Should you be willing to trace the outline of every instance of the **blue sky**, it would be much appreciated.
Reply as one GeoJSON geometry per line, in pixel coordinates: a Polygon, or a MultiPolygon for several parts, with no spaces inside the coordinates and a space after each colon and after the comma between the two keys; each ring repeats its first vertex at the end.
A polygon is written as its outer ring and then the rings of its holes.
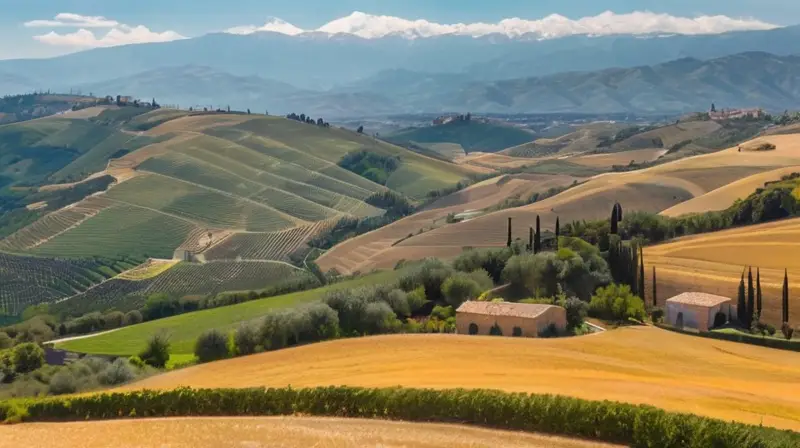
{"type": "MultiPolygon", "coordinates": [[[[178,36],[191,37],[244,25],[263,25],[269,16],[279,17],[303,29],[314,29],[332,20],[348,15],[355,10],[371,14],[396,16],[407,19],[423,19],[440,23],[496,22],[504,18],[515,17],[534,20],[556,13],[575,19],[596,15],[608,10],[621,14],[636,11],[649,11],[685,17],[704,15],[724,15],[735,18],[753,18],[772,24],[787,25],[800,23],[800,1],[796,0],[492,0],[298,0],[294,1],[252,0],[0,0],[0,59],[23,57],[43,57],[74,51],[78,48],[33,39],[50,32],[61,34],[76,32],[81,27],[55,26],[25,26],[25,22],[51,20],[61,13],[70,13],[85,16],[101,16],[124,27],[142,26],[154,33],[172,33],[161,35],[166,40],[178,36]]],[[[86,29],[96,35],[105,35],[112,27],[98,27],[86,29]]]]}

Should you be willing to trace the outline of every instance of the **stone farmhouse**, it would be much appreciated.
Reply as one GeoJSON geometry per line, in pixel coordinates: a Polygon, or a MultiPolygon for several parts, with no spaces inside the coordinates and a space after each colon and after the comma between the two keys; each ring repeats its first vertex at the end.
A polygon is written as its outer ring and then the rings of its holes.
{"type": "Polygon", "coordinates": [[[735,320],[736,316],[736,307],[730,298],[710,294],[693,292],[686,292],[666,300],[666,322],[677,328],[692,329],[704,332],[726,322],[714,322],[718,313],[722,313],[725,317],[725,321],[735,320]]]}
{"type": "Polygon", "coordinates": [[[554,328],[557,334],[566,330],[566,312],[564,308],[552,305],[512,303],[504,302],[469,301],[462,304],[456,311],[456,325],[458,334],[485,335],[498,335],[498,327],[502,336],[529,337],[538,337],[549,332],[554,328]]]}

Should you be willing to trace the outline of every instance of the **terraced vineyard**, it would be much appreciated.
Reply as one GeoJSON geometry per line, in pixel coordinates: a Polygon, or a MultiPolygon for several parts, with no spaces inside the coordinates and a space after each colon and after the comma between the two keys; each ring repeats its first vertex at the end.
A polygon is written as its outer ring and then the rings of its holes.
{"type": "Polygon", "coordinates": [[[47,301],[53,301],[81,293],[130,267],[142,260],[130,259],[120,262],[109,260],[68,260],[10,255],[0,252],[0,310],[16,315],[29,305],[47,301]]]}
{"type": "Polygon", "coordinates": [[[143,208],[124,204],[107,207],[80,225],[66,232],[61,233],[29,251],[34,254],[46,256],[81,258],[96,256],[114,258],[125,255],[143,258],[172,258],[174,248],[178,247],[195,227],[193,223],[143,208]]]}
{"type": "MultiPolygon", "coordinates": [[[[364,202],[370,196],[389,188],[420,198],[430,190],[450,186],[464,178],[469,171],[461,166],[423,156],[378,140],[341,129],[325,128],[276,117],[138,110],[131,108],[107,108],[91,115],[41,121],[16,137],[23,145],[56,146],[76,140],[86,149],[76,159],[59,162],[51,169],[64,178],[90,168],[117,179],[104,191],[47,215],[0,241],[0,250],[16,254],[81,260],[92,257],[190,260],[206,264],[178,264],[169,268],[144,268],[85,291],[80,289],[71,290],[70,309],[129,305],[124,298],[162,292],[180,295],[206,295],[233,289],[260,289],[305,274],[288,265],[258,261],[286,261],[290,254],[343,217],[364,218],[381,216],[385,211],[364,202]],[[398,157],[401,165],[384,187],[337,165],[347,153],[363,149],[398,157]]],[[[57,294],[43,294],[40,301],[52,301],[57,294]]],[[[123,270],[120,264],[108,276],[123,270]]],[[[61,184],[47,188],[70,188],[61,184]]]]}
{"type": "Polygon", "coordinates": [[[110,308],[129,309],[143,305],[145,298],[151,294],[164,293],[180,297],[187,296],[212,296],[220,292],[261,290],[269,287],[314,278],[310,273],[282,262],[258,261],[227,262],[223,261],[214,261],[206,263],[178,263],[156,275],[137,280],[128,280],[129,275],[115,278],[72,298],[64,305],[71,312],[110,308]]]}

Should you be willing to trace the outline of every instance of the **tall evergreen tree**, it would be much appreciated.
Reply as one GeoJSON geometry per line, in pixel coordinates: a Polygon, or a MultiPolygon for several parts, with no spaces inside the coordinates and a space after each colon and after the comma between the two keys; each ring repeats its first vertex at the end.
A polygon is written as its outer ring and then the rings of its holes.
{"type": "Polygon", "coordinates": [[[755,311],[755,292],[754,288],[752,272],[752,268],[749,268],[748,275],[747,303],[746,316],[747,329],[748,327],[749,329],[753,322],[753,314],[755,311]]]}
{"type": "Polygon", "coordinates": [[[510,216],[508,219],[507,242],[507,247],[511,247],[512,243],[512,219],[510,216]]]}
{"type": "Polygon", "coordinates": [[[528,249],[529,251],[533,251],[534,249],[534,231],[533,227],[529,227],[529,238],[528,249]]]}
{"type": "Polygon", "coordinates": [[[617,202],[615,205],[617,209],[617,218],[618,222],[621,222],[623,219],[623,210],[621,204],[617,202]]]}
{"type": "Polygon", "coordinates": [[[613,236],[614,235],[618,233],[618,222],[617,207],[616,205],[612,208],[612,212],[610,226],[610,232],[613,236]]]}
{"type": "Polygon", "coordinates": [[[749,328],[746,318],[747,310],[746,295],[745,291],[744,274],[744,270],[742,273],[740,282],[738,290],[737,313],[737,317],[739,322],[741,326],[749,328]]]}
{"type": "Polygon", "coordinates": [[[788,270],[785,270],[785,276],[783,284],[782,299],[782,319],[784,323],[789,323],[789,299],[788,276],[788,270]]]}
{"type": "Polygon", "coordinates": [[[558,216],[557,218],[555,228],[556,247],[557,249],[561,246],[559,246],[560,228],[560,221],[558,216]]]}
{"type": "Polygon", "coordinates": [[[645,269],[643,256],[643,252],[641,246],[639,248],[639,265],[638,286],[639,294],[643,301],[645,298],[645,269]]]}
{"type": "Polygon", "coordinates": [[[654,265],[652,268],[652,279],[653,301],[653,306],[656,307],[658,303],[657,302],[657,287],[656,272],[656,268],[654,265]]]}
{"type": "Polygon", "coordinates": [[[760,319],[762,313],[762,293],[760,279],[760,268],[757,268],[756,291],[756,311],[760,319]]]}
{"type": "Polygon", "coordinates": [[[541,235],[540,222],[540,218],[537,214],[536,221],[536,228],[534,236],[534,253],[539,253],[541,250],[541,235]]]}

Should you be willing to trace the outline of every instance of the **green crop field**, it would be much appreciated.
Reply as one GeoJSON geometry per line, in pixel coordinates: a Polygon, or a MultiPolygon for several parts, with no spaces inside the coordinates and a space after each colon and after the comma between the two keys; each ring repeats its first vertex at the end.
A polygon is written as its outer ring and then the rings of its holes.
{"type": "Polygon", "coordinates": [[[14,315],[20,313],[27,306],[43,302],[61,299],[78,294],[119,273],[142,260],[131,259],[130,263],[117,260],[69,260],[13,255],[0,252],[0,311],[14,315]]]}
{"type": "Polygon", "coordinates": [[[148,338],[161,331],[166,331],[170,336],[172,354],[193,354],[194,343],[197,337],[206,330],[215,329],[226,331],[233,330],[243,323],[256,320],[260,317],[277,309],[293,307],[318,300],[328,291],[394,281],[402,271],[384,271],[357,279],[336,284],[321,288],[275,297],[262,299],[224,307],[196,312],[148,322],[120,329],[113,332],[92,337],[58,344],[58,348],[85,353],[120,355],[129,356],[139,353],[144,347],[148,338]]]}
{"type": "Polygon", "coordinates": [[[45,243],[31,250],[33,254],[63,257],[88,257],[97,256],[115,258],[124,255],[140,257],[171,258],[174,250],[181,244],[194,227],[191,223],[153,211],[128,205],[116,205],[101,211],[78,226],[51,239],[45,243]]]}

